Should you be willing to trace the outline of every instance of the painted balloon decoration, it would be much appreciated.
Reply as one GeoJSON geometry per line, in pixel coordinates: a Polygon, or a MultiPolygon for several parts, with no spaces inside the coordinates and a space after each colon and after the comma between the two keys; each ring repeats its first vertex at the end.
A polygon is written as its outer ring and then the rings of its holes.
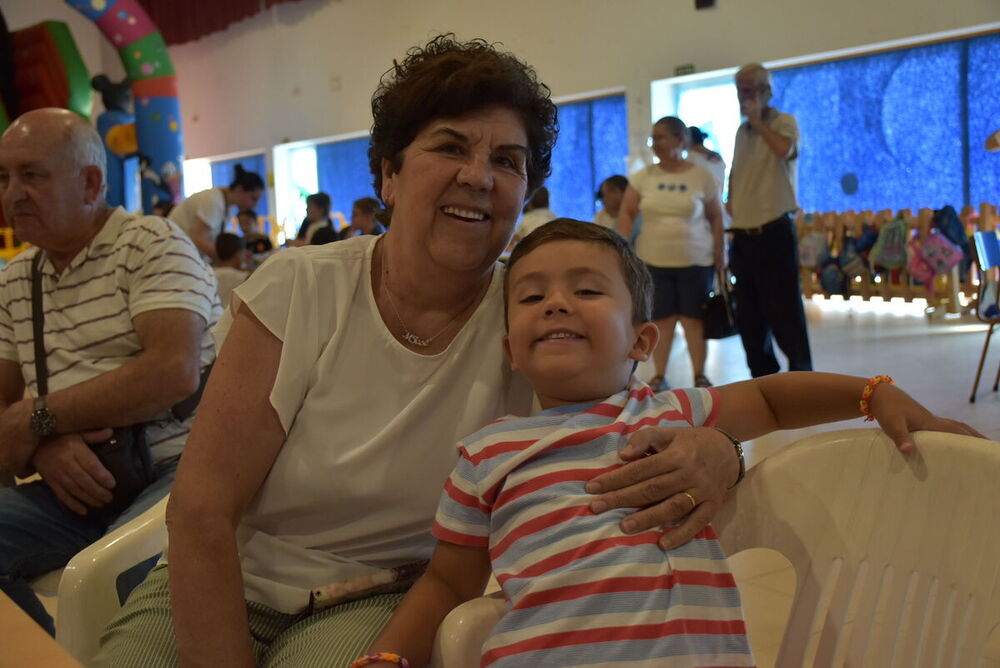
{"type": "Polygon", "coordinates": [[[121,155],[127,155],[133,147],[139,161],[143,210],[149,214],[158,201],[179,202],[183,194],[182,180],[183,148],[180,108],[175,73],[161,34],[137,0],[65,0],[67,4],[94,22],[103,34],[117,49],[131,85],[135,120],[132,130],[126,122],[107,130],[108,146],[121,155]]]}

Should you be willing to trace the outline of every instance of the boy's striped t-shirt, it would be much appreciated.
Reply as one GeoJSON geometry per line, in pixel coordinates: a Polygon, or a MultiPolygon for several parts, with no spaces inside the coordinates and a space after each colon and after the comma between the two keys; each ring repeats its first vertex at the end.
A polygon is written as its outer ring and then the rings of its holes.
{"type": "Polygon", "coordinates": [[[594,497],[583,489],[589,479],[622,465],[617,455],[632,434],[644,427],[687,427],[713,424],[719,397],[713,389],[654,393],[644,384],[634,380],[628,389],[600,403],[553,408],[529,418],[505,417],[490,424],[460,443],[460,458],[443,492],[434,527],[436,538],[456,544],[488,548],[494,572],[510,605],[483,648],[482,666],[497,668],[533,666],[597,666],[621,664],[667,668],[701,666],[753,666],[739,595],[712,527],[706,527],[690,543],[666,553],[657,546],[660,530],[624,535],[618,522],[635,509],[618,509],[595,515],[588,506],[594,497]]]}

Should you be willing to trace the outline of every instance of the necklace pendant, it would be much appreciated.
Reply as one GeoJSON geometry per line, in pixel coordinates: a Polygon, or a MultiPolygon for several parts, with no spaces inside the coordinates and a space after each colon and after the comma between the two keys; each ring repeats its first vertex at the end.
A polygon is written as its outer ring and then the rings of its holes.
{"type": "Polygon", "coordinates": [[[402,338],[413,345],[420,347],[428,347],[431,343],[430,339],[423,339],[405,329],[402,338]]]}

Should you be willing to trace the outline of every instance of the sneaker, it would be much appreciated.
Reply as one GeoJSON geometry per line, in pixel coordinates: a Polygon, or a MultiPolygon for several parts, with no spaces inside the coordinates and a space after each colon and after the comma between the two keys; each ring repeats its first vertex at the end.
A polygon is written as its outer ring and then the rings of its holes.
{"type": "Polygon", "coordinates": [[[704,375],[697,375],[694,379],[694,387],[699,388],[703,388],[712,387],[713,385],[709,379],[704,375]]]}

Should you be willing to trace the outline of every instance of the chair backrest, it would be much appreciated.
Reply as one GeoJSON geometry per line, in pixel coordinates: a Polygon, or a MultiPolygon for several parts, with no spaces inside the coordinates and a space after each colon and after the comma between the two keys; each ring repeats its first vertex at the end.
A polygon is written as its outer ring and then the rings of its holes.
{"type": "Polygon", "coordinates": [[[979,266],[982,271],[986,272],[1000,265],[1000,239],[997,232],[992,230],[988,231],[978,231],[974,233],[974,242],[979,266]]]}
{"type": "Polygon", "coordinates": [[[1000,319],[1000,270],[1000,239],[997,232],[993,230],[975,232],[973,240],[973,254],[979,275],[979,285],[975,313],[978,318],[985,322],[995,322],[1000,319]]]}
{"type": "Polygon", "coordinates": [[[787,557],[795,567],[797,587],[776,667],[837,666],[892,668],[962,668],[976,664],[990,633],[1000,619],[1000,534],[993,523],[1000,508],[1000,489],[996,479],[1000,464],[999,444],[974,438],[927,432],[916,434],[917,452],[903,457],[879,430],[853,430],[820,434],[803,440],[755,466],[713,523],[728,554],[754,547],[773,548],[787,557]]]}
{"type": "Polygon", "coordinates": [[[99,648],[99,640],[104,629],[121,608],[119,578],[141,563],[159,554],[166,545],[165,515],[168,496],[138,517],[103,537],[73,557],[64,570],[59,586],[56,640],[84,665],[88,665],[99,648]]]}

